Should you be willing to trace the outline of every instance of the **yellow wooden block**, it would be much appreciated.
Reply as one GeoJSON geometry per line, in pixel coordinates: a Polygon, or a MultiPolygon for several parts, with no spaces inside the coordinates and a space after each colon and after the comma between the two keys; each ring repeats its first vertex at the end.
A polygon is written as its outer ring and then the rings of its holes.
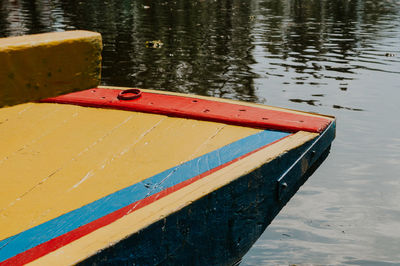
{"type": "Polygon", "coordinates": [[[68,31],[66,32],[60,32],[39,34],[6,38],[0,38],[0,106],[13,105],[26,102],[39,100],[44,98],[51,97],[70,92],[92,88],[97,86],[100,81],[102,41],[99,33],[84,31],[68,31]]]}

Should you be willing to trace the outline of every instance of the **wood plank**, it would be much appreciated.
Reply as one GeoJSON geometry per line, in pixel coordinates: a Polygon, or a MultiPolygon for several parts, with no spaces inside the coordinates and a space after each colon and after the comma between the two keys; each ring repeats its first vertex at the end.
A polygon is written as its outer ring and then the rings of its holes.
{"type": "Polygon", "coordinates": [[[218,122],[235,125],[265,129],[280,130],[290,132],[295,132],[300,130],[312,132],[322,132],[329,124],[331,120],[321,116],[311,116],[282,111],[272,110],[236,104],[226,103],[212,100],[198,99],[194,99],[189,97],[170,95],[159,93],[140,92],[135,99],[129,100],[120,99],[122,91],[115,89],[110,89],[97,88],[68,94],[42,100],[42,102],[47,102],[67,104],[74,104],[82,106],[108,108],[124,110],[163,114],[170,116],[218,122]]]}
{"type": "MultiPolygon", "coordinates": [[[[211,100],[226,103],[236,104],[246,106],[254,107],[271,110],[281,111],[296,114],[306,115],[316,117],[323,117],[332,121],[336,120],[334,116],[324,115],[321,114],[302,111],[291,109],[261,104],[236,100],[224,98],[220,98],[207,96],[198,95],[187,93],[182,93],[167,91],[148,89],[139,89],[145,92],[160,94],[179,96],[183,96],[198,99],[211,100]]],[[[124,90],[129,89],[125,87],[111,86],[106,86],[102,85],[97,88],[113,89],[124,90]]]]}

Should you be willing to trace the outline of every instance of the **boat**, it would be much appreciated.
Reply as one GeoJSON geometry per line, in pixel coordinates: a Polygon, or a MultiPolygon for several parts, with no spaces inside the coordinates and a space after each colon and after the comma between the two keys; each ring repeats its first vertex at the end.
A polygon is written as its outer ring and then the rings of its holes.
{"type": "Polygon", "coordinates": [[[328,156],[335,133],[336,122],[334,117],[233,100],[147,89],[100,86],[101,34],[85,31],[69,31],[0,39],[0,60],[7,62],[0,72],[1,97],[0,102],[0,184],[0,265],[87,265],[110,264],[146,265],[163,264],[196,265],[230,265],[238,263],[283,207],[328,156]]]}

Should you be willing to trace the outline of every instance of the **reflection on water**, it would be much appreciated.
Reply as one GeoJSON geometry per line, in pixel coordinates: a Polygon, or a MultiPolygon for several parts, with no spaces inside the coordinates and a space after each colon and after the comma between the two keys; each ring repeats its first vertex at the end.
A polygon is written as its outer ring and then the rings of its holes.
{"type": "Polygon", "coordinates": [[[102,79],[104,84],[170,90],[237,99],[335,115],[338,119],[338,135],[329,158],[285,208],[243,260],[244,265],[305,263],[322,264],[388,265],[400,262],[400,179],[400,149],[398,117],[400,89],[400,0],[255,0],[151,0],[66,1],[58,0],[0,0],[0,37],[41,32],[84,29],[101,32],[104,40],[102,79]],[[163,44],[160,48],[147,48],[146,41],[160,40],[163,44]]]}
{"type": "MultiPolygon", "coordinates": [[[[349,82],[355,79],[359,69],[400,73],[391,67],[390,62],[399,62],[394,50],[384,46],[377,47],[383,28],[390,35],[390,29],[396,30],[397,23],[382,24],[381,18],[396,17],[398,9],[398,1],[323,1],[281,0],[259,1],[226,0],[172,1],[161,0],[151,1],[45,1],[1,0],[0,36],[7,36],[41,32],[76,29],[87,29],[101,32],[104,40],[103,84],[163,89],[232,98],[251,101],[260,101],[255,80],[263,82],[270,78],[280,82],[273,87],[313,87],[322,88],[335,84],[342,91],[348,91],[349,82]],[[161,40],[165,45],[160,49],[148,49],[144,44],[150,40],[161,40]],[[394,55],[390,59],[383,54],[394,55]]],[[[311,95],[304,99],[291,98],[292,102],[321,105],[320,100],[311,95]]],[[[336,104],[331,107],[349,110],[364,110],[360,108],[347,107],[336,104]]]]}

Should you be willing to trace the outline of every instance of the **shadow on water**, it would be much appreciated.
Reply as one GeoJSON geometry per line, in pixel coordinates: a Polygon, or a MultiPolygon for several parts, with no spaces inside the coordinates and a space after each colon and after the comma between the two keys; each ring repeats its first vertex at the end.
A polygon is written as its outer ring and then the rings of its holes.
{"type": "Polygon", "coordinates": [[[338,135],[329,158],[277,218],[244,260],[242,264],[287,264],[291,263],[356,264],[386,263],[399,262],[400,233],[398,223],[400,215],[398,190],[400,186],[395,174],[399,172],[400,138],[392,133],[400,131],[397,115],[398,111],[400,62],[400,0],[258,0],[127,0],[89,1],[0,0],[0,37],[43,32],[82,29],[101,32],[104,40],[102,79],[103,84],[169,90],[258,102],[315,112],[332,113],[338,117],[338,135]],[[161,41],[158,48],[146,46],[147,41],[161,41]]]}

